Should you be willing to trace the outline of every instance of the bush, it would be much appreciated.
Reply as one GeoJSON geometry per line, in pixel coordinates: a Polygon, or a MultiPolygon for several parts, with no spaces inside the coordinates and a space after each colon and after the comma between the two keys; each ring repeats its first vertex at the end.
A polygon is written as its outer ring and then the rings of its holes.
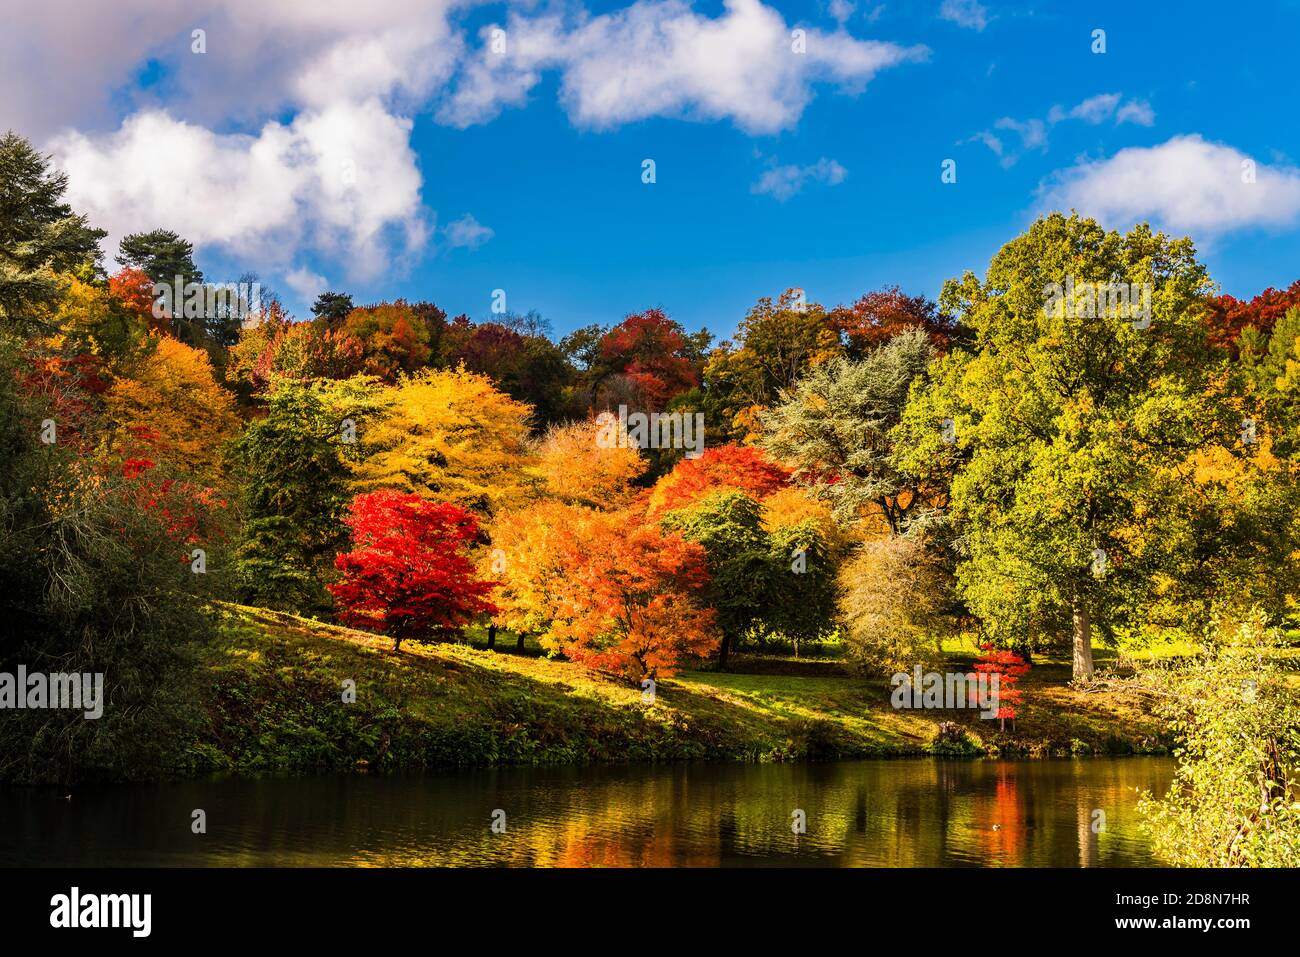
{"type": "Polygon", "coordinates": [[[948,576],[939,557],[930,553],[920,539],[899,536],[867,543],[845,567],[841,577],[841,611],[847,660],[862,672],[879,675],[911,671],[917,663],[925,666],[940,654],[942,637],[952,631],[953,621],[947,614],[948,576]]]}

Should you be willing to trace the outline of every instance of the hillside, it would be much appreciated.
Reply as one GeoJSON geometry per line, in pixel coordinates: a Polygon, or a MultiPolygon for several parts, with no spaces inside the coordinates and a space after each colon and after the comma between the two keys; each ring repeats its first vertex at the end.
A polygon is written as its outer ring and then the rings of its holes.
{"type": "MultiPolygon", "coordinates": [[[[1066,688],[1067,668],[1049,663],[1035,669],[1025,684],[1026,702],[1016,730],[1003,733],[971,712],[897,711],[890,706],[888,682],[848,676],[834,661],[737,658],[730,673],[690,672],[659,682],[654,704],[643,703],[640,690],[564,662],[511,650],[488,650],[467,644],[410,645],[394,656],[387,640],[368,633],[247,606],[225,606],[219,641],[204,650],[203,727],[190,756],[191,770],[393,769],[424,766],[690,760],[764,761],[891,756],[930,753],[938,721],[955,720],[968,730],[968,744],[949,751],[1040,755],[1162,751],[1156,727],[1123,693],[1087,694],[1066,688]],[[343,703],[345,680],[355,681],[355,703],[343,703]]],[[[952,668],[967,668],[970,658],[950,654],[952,668]]]]}

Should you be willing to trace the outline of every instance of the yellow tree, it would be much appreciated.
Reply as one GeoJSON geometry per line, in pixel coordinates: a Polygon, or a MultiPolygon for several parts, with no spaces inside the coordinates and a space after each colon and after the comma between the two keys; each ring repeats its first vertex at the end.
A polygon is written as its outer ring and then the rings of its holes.
{"type": "Polygon", "coordinates": [[[537,445],[533,465],[547,495],[566,503],[614,510],[625,505],[632,495],[631,483],[645,471],[647,464],[639,449],[624,442],[608,448],[610,443],[597,441],[602,428],[595,420],[551,426],[537,445]]]}
{"type": "Polygon", "coordinates": [[[222,444],[237,432],[239,424],[232,397],[217,383],[207,352],[184,344],[168,335],[150,336],[143,354],[131,363],[126,373],[118,378],[105,396],[105,408],[114,427],[115,446],[125,455],[140,455],[217,484],[222,444]]]}
{"type": "Polygon", "coordinates": [[[423,370],[402,378],[384,393],[384,413],[358,437],[365,443],[362,457],[354,469],[356,487],[360,492],[390,487],[460,506],[487,515],[522,504],[535,495],[537,480],[527,469],[530,407],[497,390],[489,379],[461,368],[454,370],[423,370]]]}

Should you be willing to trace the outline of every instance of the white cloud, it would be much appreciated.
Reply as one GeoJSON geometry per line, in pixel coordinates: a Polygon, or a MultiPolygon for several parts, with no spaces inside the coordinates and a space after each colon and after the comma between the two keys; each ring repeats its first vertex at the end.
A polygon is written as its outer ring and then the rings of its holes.
{"type": "Polygon", "coordinates": [[[285,282],[303,301],[312,302],[322,293],[328,290],[329,286],[328,280],[323,276],[305,267],[300,267],[287,271],[284,275],[285,282]]]}
{"type": "MultiPolygon", "coordinates": [[[[121,234],[160,226],[175,229],[204,251],[209,245],[255,261],[258,269],[308,281],[302,263],[323,255],[355,278],[374,277],[391,262],[424,249],[433,212],[421,206],[421,180],[410,145],[411,117],[425,111],[456,127],[485,122],[507,107],[522,105],[548,71],[558,74],[561,101],[575,126],[603,129],[651,117],[730,121],[749,133],[773,133],[795,125],[819,84],[856,95],[883,69],[928,58],[927,48],[854,38],[841,26],[831,32],[804,27],[804,53],[793,50],[793,25],[761,0],[725,0],[718,16],[698,15],[686,0],[640,0],[625,8],[593,17],[576,2],[551,9],[524,2],[509,10],[506,53],[491,52],[488,27],[471,51],[460,21],[481,0],[368,0],[363,13],[344,0],[197,0],[182,6],[166,0],[116,0],[111,4],[45,0],[11,6],[0,39],[0,129],[13,127],[53,153],[71,177],[69,200],[112,234],[105,250],[111,255],[121,234]],[[205,29],[206,53],[191,52],[193,29],[205,29]],[[342,184],[346,164],[356,171],[356,183],[342,184]]],[[[454,234],[469,245],[486,240],[462,219],[454,234]]]]}
{"type": "Polygon", "coordinates": [[[793,126],[812,97],[814,84],[825,81],[848,93],[859,93],[878,72],[903,63],[923,60],[929,55],[926,47],[856,39],[841,30],[831,33],[804,27],[803,52],[797,52],[792,30],[777,11],[756,0],[724,0],[724,13],[715,19],[697,14],[683,0],[642,0],[621,11],[582,19],[570,29],[558,15],[529,19],[512,14],[506,27],[506,52],[497,54],[486,44],[438,115],[442,121],[461,127],[491,119],[502,107],[521,104],[547,68],[561,71],[560,97],[572,121],[580,127],[603,129],[656,116],[704,120],[729,119],[748,133],[772,133],[793,126]]]}
{"type": "Polygon", "coordinates": [[[495,234],[492,229],[479,223],[472,214],[467,214],[462,217],[447,224],[442,230],[447,248],[458,248],[463,247],[473,250],[490,240],[495,234]]]}
{"type": "Polygon", "coordinates": [[[844,181],[848,171],[834,159],[821,158],[817,163],[801,167],[793,164],[775,166],[765,171],[759,179],[751,187],[752,193],[771,195],[782,203],[798,194],[809,182],[817,182],[829,185],[836,185],[844,181]]]}
{"type": "Polygon", "coordinates": [[[1051,107],[1045,120],[1034,118],[1022,121],[1009,117],[1002,117],[993,124],[995,129],[1016,131],[1020,139],[1020,151],[1005,152],[1000,138],[986,130],[975,134],[965,142],[981,141],[1000,158],[1002,167],[1010,167],[1016,163],[1024,151],[1036,149],[1046,152],[1048,145],[1048,134],[1052,127],[1066,121],[1081,121],[1095,126],[1112,119],[1117,125],[1129,122],[1150,127],[1154,122],[1154,112],[1146,101],[1129,100],[1125,102],[1120,93],[1106,93],[1087,98],[1068,110],[1060,104],[1051,107]]]}
{"type": "Polygon", "coordinates": [[[299,250],[313,249],[346,264],[352,278],[375,278],[391,260],[419,251],[426,239],[420,195],[421,181],[409,143],[410,121],[391,116],[374,99],[361,104],[341,104],[316,112],[302,112],[289,125],[268,122],[257,135],[219,134],[159,112],[136,113],[114,132],[96,135],[69,132],[50,143],[57,164],[69,173],[68,202],[110,233],[106,251],[111,255],[123,234],[162,226],[176,231],[201,247],[212,245],[275,270],[289,271],[299,250]]]}
{"type": "Polygon", "coordinates": [[[1153,110],[1148,102],[1130,100],[1119,108],[1116,114],[1116,122],[1120,124],[1129,122],[1148,127],[1154,125],[1155,115],[1153,110]]]}
{"type": "Polygon", "coordinates": [[[1086,99],[1068,111],[1059,105],[1053,106],[1049,114],[1049,122],[1054,124],[1066,119],[1077,119],[1095,125],[1114,115],[1121,98],[1120,93],[1098,94],[1086,99]]]}
{"type": "Polygon", "coordinates": [[[981,31],[988,25],[987,10],[978,0],[943,0],[939,12],[939,17],[963,27],[981,31]]]}
{"type": "Polygon", "coordinates": [[[1081,162],[1062,172],[1042,188],[1042,201],[1047,208],[1073,208],[1112,227],[1126,227],[1145,219],[1169,230],[1202,238],[1252,226],[1281,227],[1300,219],[1300,170],[1290,166],[1255,164],[1253,182],[1246,182],[1243,165],[1254,161],[1231,146],[1210,142],[1197,135],[1183,135],[1151,148],[1127,147],[1106,160],[1081,162]]]}

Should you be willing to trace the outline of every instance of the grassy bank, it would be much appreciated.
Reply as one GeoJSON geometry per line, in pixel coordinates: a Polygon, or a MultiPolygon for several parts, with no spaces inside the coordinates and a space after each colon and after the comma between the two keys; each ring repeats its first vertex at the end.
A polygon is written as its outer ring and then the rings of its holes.
{"type": "MultiPolygon", "coordinates": [[[[643,703],[641,690],[527,650],[517,653],[512,639],[493,651],[467,644],[413,645],[394,656],[386,638],[260,609],[232,606],[225,610],[219,640],[204,650],[203,729],[189,759],[193,770],[290,770],[694,759],[765,761],[956,753],[1036,756],[1160,751],[1165,745],[1155,724],[1124,691],[1072,691],[1064,663],[1041,663],[1023,684],[1027,697],[1015,728],[1004,731],[970,711],[897,711],[890,706],[888,682],[848,676],[835,661],[738,656],[731,673],[689,672],[658,683],[655,703],[643,703]],[[957,721],[967,732],[963,741],[935,747],[935,728],[943,720],[957,721]],[[345,681],[355,682],[355,702],[344,702],[345,681]]],[[[947,666],[967,671],[972,657],[953,650],[947,666]]]]}

